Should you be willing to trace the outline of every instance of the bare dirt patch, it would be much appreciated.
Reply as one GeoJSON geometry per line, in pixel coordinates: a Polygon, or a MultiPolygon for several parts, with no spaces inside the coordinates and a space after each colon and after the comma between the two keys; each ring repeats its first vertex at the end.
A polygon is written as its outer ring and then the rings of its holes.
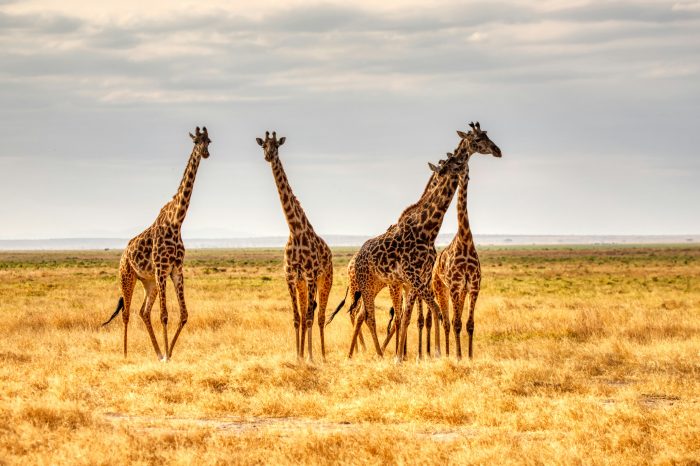
{"type": "MultiPolygon", "coordinates": [[[[361,424],[346,422],[336,422],[314,419],[283,417],[235,418],[199,418],[135,416],[112,412],[106,412],[103,417],[113,425],[153,434],[167,434],[180,433],[202,429],[211,430],[223,435],[239,435],[254,432],[262,433],[284,437],[294,437],[301,431],[312,431],[316,434],[329,435],[358,432],[367,426],[361,424]]],[[[441,430],[418,431],[411,424],[391,424],[392,428],[420,438],[443,442],[451,442],[478,435],[475,429],[457,428],[441,430]]]]}

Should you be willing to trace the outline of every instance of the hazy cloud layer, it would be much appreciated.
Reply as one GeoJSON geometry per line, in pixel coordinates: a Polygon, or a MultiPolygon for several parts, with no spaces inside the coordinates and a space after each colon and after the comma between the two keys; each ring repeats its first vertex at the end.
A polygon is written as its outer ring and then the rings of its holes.
{"type": "MultiPolygon", "coordinates": [[[[223,231],[248,234],[280,234],[285,228],[270,175],[253,138],[272,126],[291,137],[282,155],[295,188],[320,232],[371,234],[383,230],[420,192],[427,174],[424,163],[455,147],[454,130],[478,118],[505,150],[504,160],[476,160],[470,204],[477,227],[484,233],[680,233],[700,231],[700,221],[688,199],[700,199],[697,128],[700,120],[700,2],[596,2],[513,2],[444,2],[435,7],[381,7],[296,2],[295,7],[238,8],[200,2],[190,9],[161,8],[139,16],[138,10],[100,15],[67,4],[62,11],[55,4],[0,2],[0,110],[2,117],[0,156],[0,194],[17,200],[0,208],[4,219],[0,237],[34,236],[38,237],[135,231],[145,226],[175,188],[189,149],[185,132],[203,122],[213,131],[212,160],[202,165],[191,216],[192,232],[223,231]]],[[[451,216],[443,229],[455,229],[451,216]]]]}

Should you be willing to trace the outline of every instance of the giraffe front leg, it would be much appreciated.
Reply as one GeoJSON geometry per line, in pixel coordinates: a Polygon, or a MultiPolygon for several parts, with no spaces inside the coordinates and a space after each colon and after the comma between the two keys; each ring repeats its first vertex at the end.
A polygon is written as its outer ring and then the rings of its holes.
{"type": "MultiPolygon", "coordinates": [[[[422,300],[418,300],[418,315],[417,319],[418,331],[418,359],[421,360],[423,359],[423,340],[422,336],[423,332],[423,328],[425,324],[425,319],[423,311],[422,300]]],[[[428,354],[430,354],[430,323],[428,326],[428,331],[426,336],[427,350],[428,354]]],[[[430,313],[428,313],[428,321],[431,322],[430,313]]]]}
{"type": "Polygon", "coordinates": [[[378,339],[376,328],[376,324],[374,308],[374,298],[364,301],[364,303],[366,317],[365,321],[370,330],[371,335],[373,339],[374,344],[377,355],[381,358],[383,355],[378,339]]]}
{"type": "Polygon", "coordinates": [[[305,351],[306,333],[308,329],[306,325],[306,314],[309,303],[306,281],[302,278],[297,278],[296,283],[301,328],[299,342],[299,358],[303,360],[305,351]]]}
{"type": "MultiPolygon", "coordinates": [[[[453,290],[451,294],[453,317],[452,327],[454,328],[456,351],[456,355],[457,359],[461,359],[462,355],[461,341],[462,319],[465,297],[465,291],[461,289],[457,290],[453,290]]],[[[446,340],[449,342],[448,334],[449,330],[449,318],[445,329],[446,340]]]]}
{"type": "MultiPolygon", "coordinates": [[[[432,311],[429,307],[426,314],[426,352],[429,358],[432,354],[432,344],[431,340],[433,321],[433,316],[432,311]]],[[[422,303],[423,301],[419,299],[419,305],[422,311],[422,303]]]]}
{"type": "Polygon", "coordinates": [[[167,361],[169,352],[168,347],[168,338],[167,329],[168,315],[166,303],[166,293],[167,275],[164,273],[156,271],[156,279],[158,290],[160,309],[160,319],[163,327],[164,349],[164,356],[159,355],[159,358],[163,361],[167,361]]]}
{"type": "Polygon", "coordinates": [[[180,318],[178,326],[169,346],[169,352],[166,356],[171,360],[174,347],[179,336],[188,319],[188,313],[187,311],[184,293],[184,278],[182,269],[181,267],[177,269],[174,269],[171,274],[171,278],[174,284],[178,299],[178,303],[180,312],[180,318]]]}
{"type": "Polygon", "coordinates": [[[287,276],[287,284],[292,303],[293,319],[293,324],[295,331],[296,355],[298,359],[300,355],[300,318],[297,300],[297,290],[295,281],[292,276],[287,276]]]}
{"type": "Polygon", "coordinates": [[[406,356],[406,352],[407,332],[412,310],[416,297],[416,292],[411,291],[406,303],[404,303],[404,308],[402,312],[398,338],[398,347],[399,351],[397,355],[397,361],[401,362],[405,360],[406,356]]]}
{"type": "Polygon", "coordinates": [[[475,307],[479,292],[478,289],[469,291],[470,302],[469,305],[469,315],[467,323],[468,341],[468,355],[470,359],[472,359],[473,353],[472,348],[474,329],[474,319],[475,307]]]}
{"type": "MultiPolygon", "coordinates": [[[[434,298],[433,292],[429,287],[425,287],[420,293],[420,297],[425,301],[428,306],[428,313],[432,313],[433,317],[441,315],[439,306],[438,305],[434,298]]],[[[436,357],[440,357],[440,348],[436,341],[435,354],[436,357]]],[[[436,317],[436,328],[440,328],[439,327],[436,317]]]]}
{"type": "Polygon", "coordinates": [[[308,290],[308,302],[306,314],[305,326],[308,333],[308,357],[310,362],[313,362],[313,349],[312,341],[314,313],[317,306],[316,296],[317,288],[317,282],[315,278],[311,278],[308,282],[307,286],[308,290]]]}
{"type": "Polygon", "coordinates": [[[144,281],[143,283],[146,294],[145,300],[140,312],[140,315],[145,324],[153,347],[159,359],[162,359],[162,355],[153,328],[151,321],[151,311],[156,299],[158,289],[154,280],[144,281]]]}
{"type": "MultiPolygon", "coordinates": [[[[431,307],[431,311],[435,315],[436,331],[436,355],[440,357],[440,348],[439,335],[440,329],[438,315],[441,316],[443,327],[449,324],[449,292],[447,287],[438,274],[433,274],[432,289],[434,293],[434,296],[437,301],[437,314],[431,307]]],[[[446,335],[446,354],[449,355],[449,339],[446,335]]]]}

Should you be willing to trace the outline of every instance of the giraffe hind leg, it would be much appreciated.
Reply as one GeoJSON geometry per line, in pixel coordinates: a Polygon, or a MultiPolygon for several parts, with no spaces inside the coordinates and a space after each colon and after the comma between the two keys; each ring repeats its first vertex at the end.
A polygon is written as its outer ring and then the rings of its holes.
{"type": "Polygon", "coordinates": [[[125,359],[127,356],[128,325],[130,316],[130,308],[136,280],[136,274],[133,268],[127,263],[122,268],[120,275],[121,288],[123,300],[123,307],[122,316],[124,325],[123,340],[123,352],[125,359]]]}

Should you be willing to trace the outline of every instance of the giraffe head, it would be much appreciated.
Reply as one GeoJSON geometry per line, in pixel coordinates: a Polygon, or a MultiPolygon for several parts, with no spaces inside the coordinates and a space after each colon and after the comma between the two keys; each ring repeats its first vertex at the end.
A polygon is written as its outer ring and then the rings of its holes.
{"type": "Polygon", "coordinates": [[[271,138],[269,131],[266,131],[264,140],[260,138],[256,138],[257,143],[263,148],[264,152],[264,156],[266,161],[271,162],[278,158],[278,152],[279,146],[283,145],[287,137],[282,137],[278,140],[275,132],[273,132],[271,138]]]}
{"type": "Polygon", "coordinates": [[[195,145],[195,149],[194,150],[198,152],[200,156],[204,158],[208,158],[209,156],[208,146],[211,142],[208,136],[208,133],[206,127],[203,127],[201,131],[199,127],[196,127],[196,131],[194,135],[190,132],[189,134],[193,141],[195,145]]]}
{"type": "Polygon", "coordinates": [[[439,161],[437,166],[430,163],[428,163],[430,169],[438,176],[453,175],[461,173],[467,164],[467,158],[461,157],[448,152],[447,155],[447,159],[439,161]]]}
{"type": "Polygon", "coordinates": [[[460,131],[456,131],[462,140],[461,144],[464,144],[467,154],[468,159],[473,153],[490,154],[499,159],[502,155],[500,148],[488,138],[487,131],[481,131],[479,122],[474,123],[470,121],[469,125],[472,129],[467,133],[460,131]]]}

